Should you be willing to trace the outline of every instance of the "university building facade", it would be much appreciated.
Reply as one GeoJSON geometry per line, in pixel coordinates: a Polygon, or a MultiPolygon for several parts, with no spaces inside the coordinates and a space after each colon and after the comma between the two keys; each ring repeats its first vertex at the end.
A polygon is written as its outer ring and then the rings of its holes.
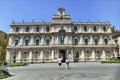
{"type": "Polygon", "coordinates": [[[10,28],[9,40],[9,44],[7,48],[6,60],[9,61],[26,62],[56,62],[58,57],[61,56],[62,58],[63,63],[67,57],[71,61],[97,61],[106,60],[112,57],[113,56],[113,52],[115,52],[114,46],[111,45],[110,41],[112,40],[112,36],[111,25],[109,22],[71,22],[71,17],[65,13],[65,9],[63,8],[59,8],[58,11],[58,13],[52,17],[52,22],[47,22],[41,21],[43,22],[33,22],[35,21],[29,22],[15,22],[11,23],[10,28]]]}

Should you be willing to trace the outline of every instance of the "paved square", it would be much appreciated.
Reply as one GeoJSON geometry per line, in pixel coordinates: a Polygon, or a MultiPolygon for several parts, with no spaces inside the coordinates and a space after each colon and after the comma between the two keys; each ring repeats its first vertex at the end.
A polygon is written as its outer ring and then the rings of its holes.
{"type": "Polygon", "coordinates": [[[56,63],[47,63],[41,64],[43,63],[37,64],[29,64],[28,66],[20,67],[8,67],[9,71],[13,76],[2,80],[120,80],[120,64],[102,64],[98,62],[80,62],[78,63],[70,63],[70,68],[68,71],[65,66],[66,66],[64,62],[62,65],[62,70],[59,70],[58,68],[58,64],[56,63]]]}

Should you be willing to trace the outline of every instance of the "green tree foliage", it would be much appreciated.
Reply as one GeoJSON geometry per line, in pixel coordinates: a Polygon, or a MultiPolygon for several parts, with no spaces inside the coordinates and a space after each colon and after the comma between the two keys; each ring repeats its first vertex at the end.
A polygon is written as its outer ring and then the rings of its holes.
{"type": "Polygon", "coordinates": [[[3,63],[6,57],[6,50],[7,44],[5,39],[1,36],[0,37],[0,63],[3,63]]]}

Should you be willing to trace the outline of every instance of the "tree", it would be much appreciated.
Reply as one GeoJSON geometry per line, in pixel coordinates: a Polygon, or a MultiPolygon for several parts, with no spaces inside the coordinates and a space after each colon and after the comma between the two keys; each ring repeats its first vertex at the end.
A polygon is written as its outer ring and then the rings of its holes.
{"type": "Polygon", "coordinates": [[[6,57],[6,50],[7,44],[5,39],[3,38],[5,37],[0,36],[0,63],[2,64],[4,61],[6,57]]]}

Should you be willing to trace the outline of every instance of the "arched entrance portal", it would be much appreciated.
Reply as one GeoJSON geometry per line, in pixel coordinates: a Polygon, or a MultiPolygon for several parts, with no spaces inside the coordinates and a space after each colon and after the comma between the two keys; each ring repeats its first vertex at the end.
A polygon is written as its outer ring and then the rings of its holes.
{"type": "Polygon", "coordinates": [[[62,59],[62,62],[65,62],[66,56],[65,50],[60,50],[59,55],[62,59]]]}

